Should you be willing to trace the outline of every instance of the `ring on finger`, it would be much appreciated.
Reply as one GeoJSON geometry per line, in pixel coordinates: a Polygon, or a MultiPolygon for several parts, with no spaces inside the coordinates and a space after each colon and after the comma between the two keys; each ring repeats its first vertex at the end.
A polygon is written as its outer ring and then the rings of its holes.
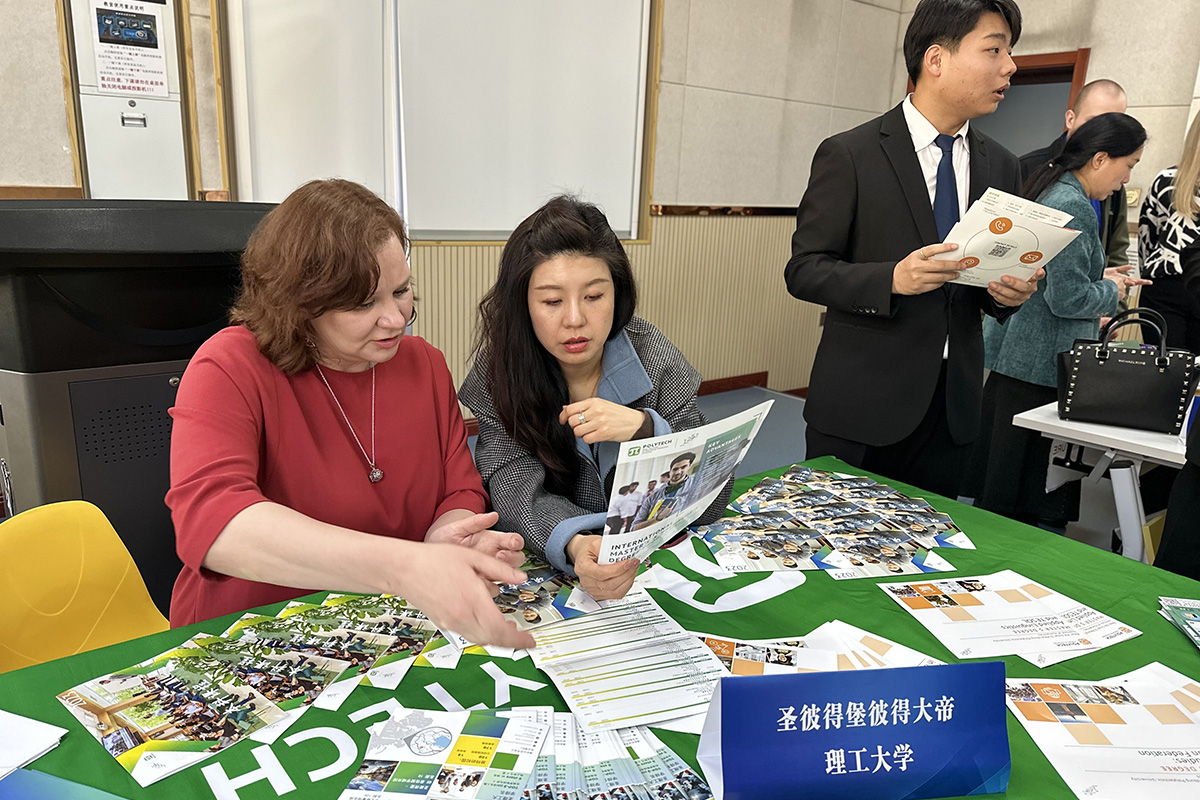
{"type": "Polygon", "coordinates": [[[578,417],[578,421],[581,425],[582,424],[586,422],[586,420],[584,412],[579,412],[578,417]]]}

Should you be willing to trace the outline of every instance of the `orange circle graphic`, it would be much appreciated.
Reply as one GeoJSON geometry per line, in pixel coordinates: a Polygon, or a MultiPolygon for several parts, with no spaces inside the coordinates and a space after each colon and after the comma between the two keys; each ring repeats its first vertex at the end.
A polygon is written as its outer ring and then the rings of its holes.
{"type": "Polygon", "coordinates": [[[1020,256],[1020,261],[1026,264],[1035,264],[1043,258],[1043,253],[1036,251],[1029,251],[1020,256]]]}
{"type": "Polygon", "coordinates": [[[980,262],[979,258],[972,256],[970,256],[965,258],[961,259],[960,263],[964,268],[968,268],[977,266],[980,262]]]}
{"type": "Polygon", "coordinates": [[[992,233],[999,234],[1003,234],[1011,230],[1014,225],[1010,219],[1003,217],[996,217],[989,225],[989,229],[992,233]]]}

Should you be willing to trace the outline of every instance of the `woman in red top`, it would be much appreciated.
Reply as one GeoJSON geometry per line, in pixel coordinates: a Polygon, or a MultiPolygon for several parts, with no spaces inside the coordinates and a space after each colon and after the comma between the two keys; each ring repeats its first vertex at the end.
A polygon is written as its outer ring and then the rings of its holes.
{"type": "Polygon", "coordinates": [[[504,619],[491,600],[490,584],[521,582],[521,536],[489,530],[497,515],[483,513],[488,502],[468,449],[465,428],[444,356],[420,338],[403,336],[415,313],[404,222],[370,190],[346,180],[314,181],[300,187],[266,217],[252,235],[242,261],[242,291],[230,316],[233,324],[202,345],[184,373],[172,414],[171,488],[168,494],[183,569],[174,587],[170,621],[177,626],[322,589],[395,594],[406,597],[435,621],[477,642],[526,647],[533,641],[504,619]]]}

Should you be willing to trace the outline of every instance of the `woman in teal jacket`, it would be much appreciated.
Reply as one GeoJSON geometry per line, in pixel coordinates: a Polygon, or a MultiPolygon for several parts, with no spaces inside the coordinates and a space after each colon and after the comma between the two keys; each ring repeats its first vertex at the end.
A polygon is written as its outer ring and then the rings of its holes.
{"type": "Polygon", "coordinates": [[[1099,238],[1097,204],[1125,184],[1141,155],[1147,134],[1140,122],[1123,113],[1107,113],[1088,121],[1068,138],[1061,154],[1038,169],[1025,185],[1025,197],[1073,215],[1067,226],[1082,232],[1046,266],[1046,279],[1021,310],[1001,324],[990,318],[984,322],[985,365],[991,372],[984,389],[981,433],[974,450],[970,478],[976,505],[1024,521],[1058,527],[1077,517],[1078,491],[1046,495],[1044,487],[1051,440],[1012,424],[1013,415],[1056,400],[1057,353],[1070,349],[1075,339],[1097,337],[1101,316],[1111,316],[1129,286],[1148,283],[1126,274],[1132,267],[1105,268],[1105,250],[1099,238]]]}

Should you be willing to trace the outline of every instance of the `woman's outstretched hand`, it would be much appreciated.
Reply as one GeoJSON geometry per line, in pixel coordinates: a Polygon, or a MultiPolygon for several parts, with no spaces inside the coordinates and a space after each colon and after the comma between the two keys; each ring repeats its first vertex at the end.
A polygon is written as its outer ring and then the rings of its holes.
{"type": "Polygon", "coordinates": [[[452,512],[448,512],[431,527],[425,537],[425,542],[453,544],[468,548],[494,557],[514,567],[518,567],[526,561],[522,550],[524,543],[521,534],[492,530],[491,526],[497,524],[499,517],[494,511],[484,514],[472,514],[458,518],[445,519],[452,512]]]}
{"type": "Polygon", "coordinates": [[[495,558],[470,548],[448,544],[437,544],[426,541],[406,549],[401,578],[396,592],[422,611],[439,627],[460,634],[475,644],[491,644],[515,648],[531,648],[536,645],[532,635],[525,631],[519,631],[512,621],[505,619],[493,600],[496,584],[517,584],[524,581],[526,574],[495,558]]]}

